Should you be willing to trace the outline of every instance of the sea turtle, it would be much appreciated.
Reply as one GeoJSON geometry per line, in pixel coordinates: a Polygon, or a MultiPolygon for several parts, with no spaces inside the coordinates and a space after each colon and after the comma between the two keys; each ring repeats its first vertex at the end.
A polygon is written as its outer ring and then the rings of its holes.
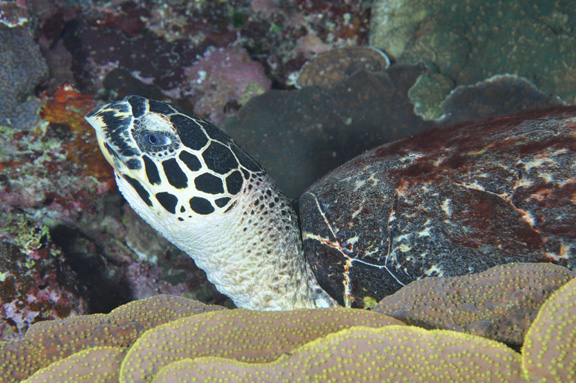
{"type": "Polygon", "coordinates": [[[574,269],[574,231],[570,229],[576,217],[575,204],[559,195],[551,208],[545,204],[559,189],[574,186],[574,134],[553,124],[554,118],[574,121],[574,111],[510,118],[463,127],[437,129],[404,141],[386,145],[361,155],[319,181],[298,200],[299,214],[267,173],[234,141],[211,123],[174,105],[129,95],[122,100],[103,105],[87,114],[86,119],[94,127],[101,150],[114,169],[119,189],[135,211],[156,230],[194,259],[220,291],[232,298],[236,306],[247,309],[272,310],[327,307],[337,305],[370,308],[380,299],[416,279],[428,276],[450,276],[479,272],[500,263],[556,261],[574,269]],[[541,118],[542,124],[528,123],[541,118]]]}

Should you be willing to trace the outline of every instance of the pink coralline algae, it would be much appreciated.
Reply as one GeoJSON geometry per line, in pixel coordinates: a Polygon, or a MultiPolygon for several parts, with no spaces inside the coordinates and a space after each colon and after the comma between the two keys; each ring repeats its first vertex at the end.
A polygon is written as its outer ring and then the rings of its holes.
{"type": "Polygon", "coordinates": [[[8,216],[4,214],[5,222],[0,222],[0,340],[11,340],[20,338],[31,324],[45,320],[61,318],[87,313],[86,301],[80,297],[80,288],[75,276],[65,264],[63,254],[52,244],[47,227],[34,224],[21,215],[8,216]]]}
{"type": "Polygon", "coordinates": [[[205,55],[185,71],[190,80],[191,90],[187,92],[192,98],[195,105],[194,112],[218,123],[223,122],[228,111],[233,110],[247,102],[251,97],[261,94],[270,89],[271,81],[265,74],[261,64],[251,60],[249,54],[244,48],[237,46],[222,48],[208,50],[205,55]]]}

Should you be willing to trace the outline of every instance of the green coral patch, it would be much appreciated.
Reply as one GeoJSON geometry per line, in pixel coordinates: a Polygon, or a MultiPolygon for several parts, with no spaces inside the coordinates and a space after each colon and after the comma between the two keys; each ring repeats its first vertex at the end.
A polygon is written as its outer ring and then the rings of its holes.
{"type": "Polygon", "coordinates": [[[182,359],[209,356],[216,356],[235,359],[246,362],[269,362],[294,349],[316,339],[352,326],[380,327],[390,325],[401,325],[401,322],[383,315],[367,311],[338,308],[333,309],[299,310],[280,312],[259,312],[243,310],[233,310],[208,313],[180,319],[157,327],[144,333],[129,351],[121,368],[120,383],[149,382],[162,367],[182,359]]]}
{"type": "Polygon", "coordinates": [[[389,326],[380,328],[353,327],[311,342],[271,363],[245,363],[233,360],[211,357],[185,360],[165,366],[154,378],[153,383],[167,383],[188,382],[193,375],[195,382],[328,382],[480,382],[518,382],[523,381],[520,371],[520,356],[502,344],[467,334],[443,330],[429,331],[414,327],[389,326]]]}

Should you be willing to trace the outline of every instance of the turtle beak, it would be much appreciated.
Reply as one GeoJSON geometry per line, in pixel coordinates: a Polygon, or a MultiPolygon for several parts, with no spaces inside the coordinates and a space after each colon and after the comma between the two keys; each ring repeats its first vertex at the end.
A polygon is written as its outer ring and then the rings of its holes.
{"type": "Polygon", "coordinates": [[[107,104],[94,109],[85,115],[85,119],[95,130],[97,140],[101,150],[105,158],[116,171],[122,172],[126,166],[125,163],[127,159],[134,156],[139,150],[133,147],[130,138],[130,130],[133,120],[133,116],[130,108],[127,102],[123,101],[119,101],[107,104]]]}
{"type": "Polygon", "coordinates": [[[117,155],[114,151],[106,141],[105,136],[105,132],[107,128],[103,121],[99,116],[98,112],[103,108],[99,107],[94,109],[85,115],[86,121],[92,126],[95,131],[97,141],[102,153],[109,164],[116,170],[118,170],[118,162],[117,155]]]}

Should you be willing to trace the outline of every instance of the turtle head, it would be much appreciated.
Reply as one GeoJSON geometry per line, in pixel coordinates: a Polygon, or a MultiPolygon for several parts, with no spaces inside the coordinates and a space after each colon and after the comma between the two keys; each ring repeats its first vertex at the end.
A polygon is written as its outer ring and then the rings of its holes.
{"type": "Polygon", "coordinates": [[[157,229],[170,226],[170,230],[177,230],[179,223],[202,223],[206,217],[222,215],[233,209],[237,198],[252,175],[263,171],[239,146],[220,130],[208,122],[171,104],[150,100],[137,96],[129,96],[122,100],[104,105],[88,113],[85,118],[94,127],[99,145],[105,157],[114,168],[119,188],[132,206],[147,222],[157,229]]]}
{"type": "Polygon", "coordinates": [[[271,310],[326,306],[334,303],[317,285],[313,275],[306,265],[302,249],[297,217],[285,195],[279,191],[271,177],[229,137],[210,123],[173,105],[136,96],[129,96],[122,100],[104,105],[88,113],[85,118],[94,127],[101,150],[114,169],[119,189],[135,211],[149,224],[171,242],[190,255],[221,292],[231,297],[238,307],[271,310]]]}

